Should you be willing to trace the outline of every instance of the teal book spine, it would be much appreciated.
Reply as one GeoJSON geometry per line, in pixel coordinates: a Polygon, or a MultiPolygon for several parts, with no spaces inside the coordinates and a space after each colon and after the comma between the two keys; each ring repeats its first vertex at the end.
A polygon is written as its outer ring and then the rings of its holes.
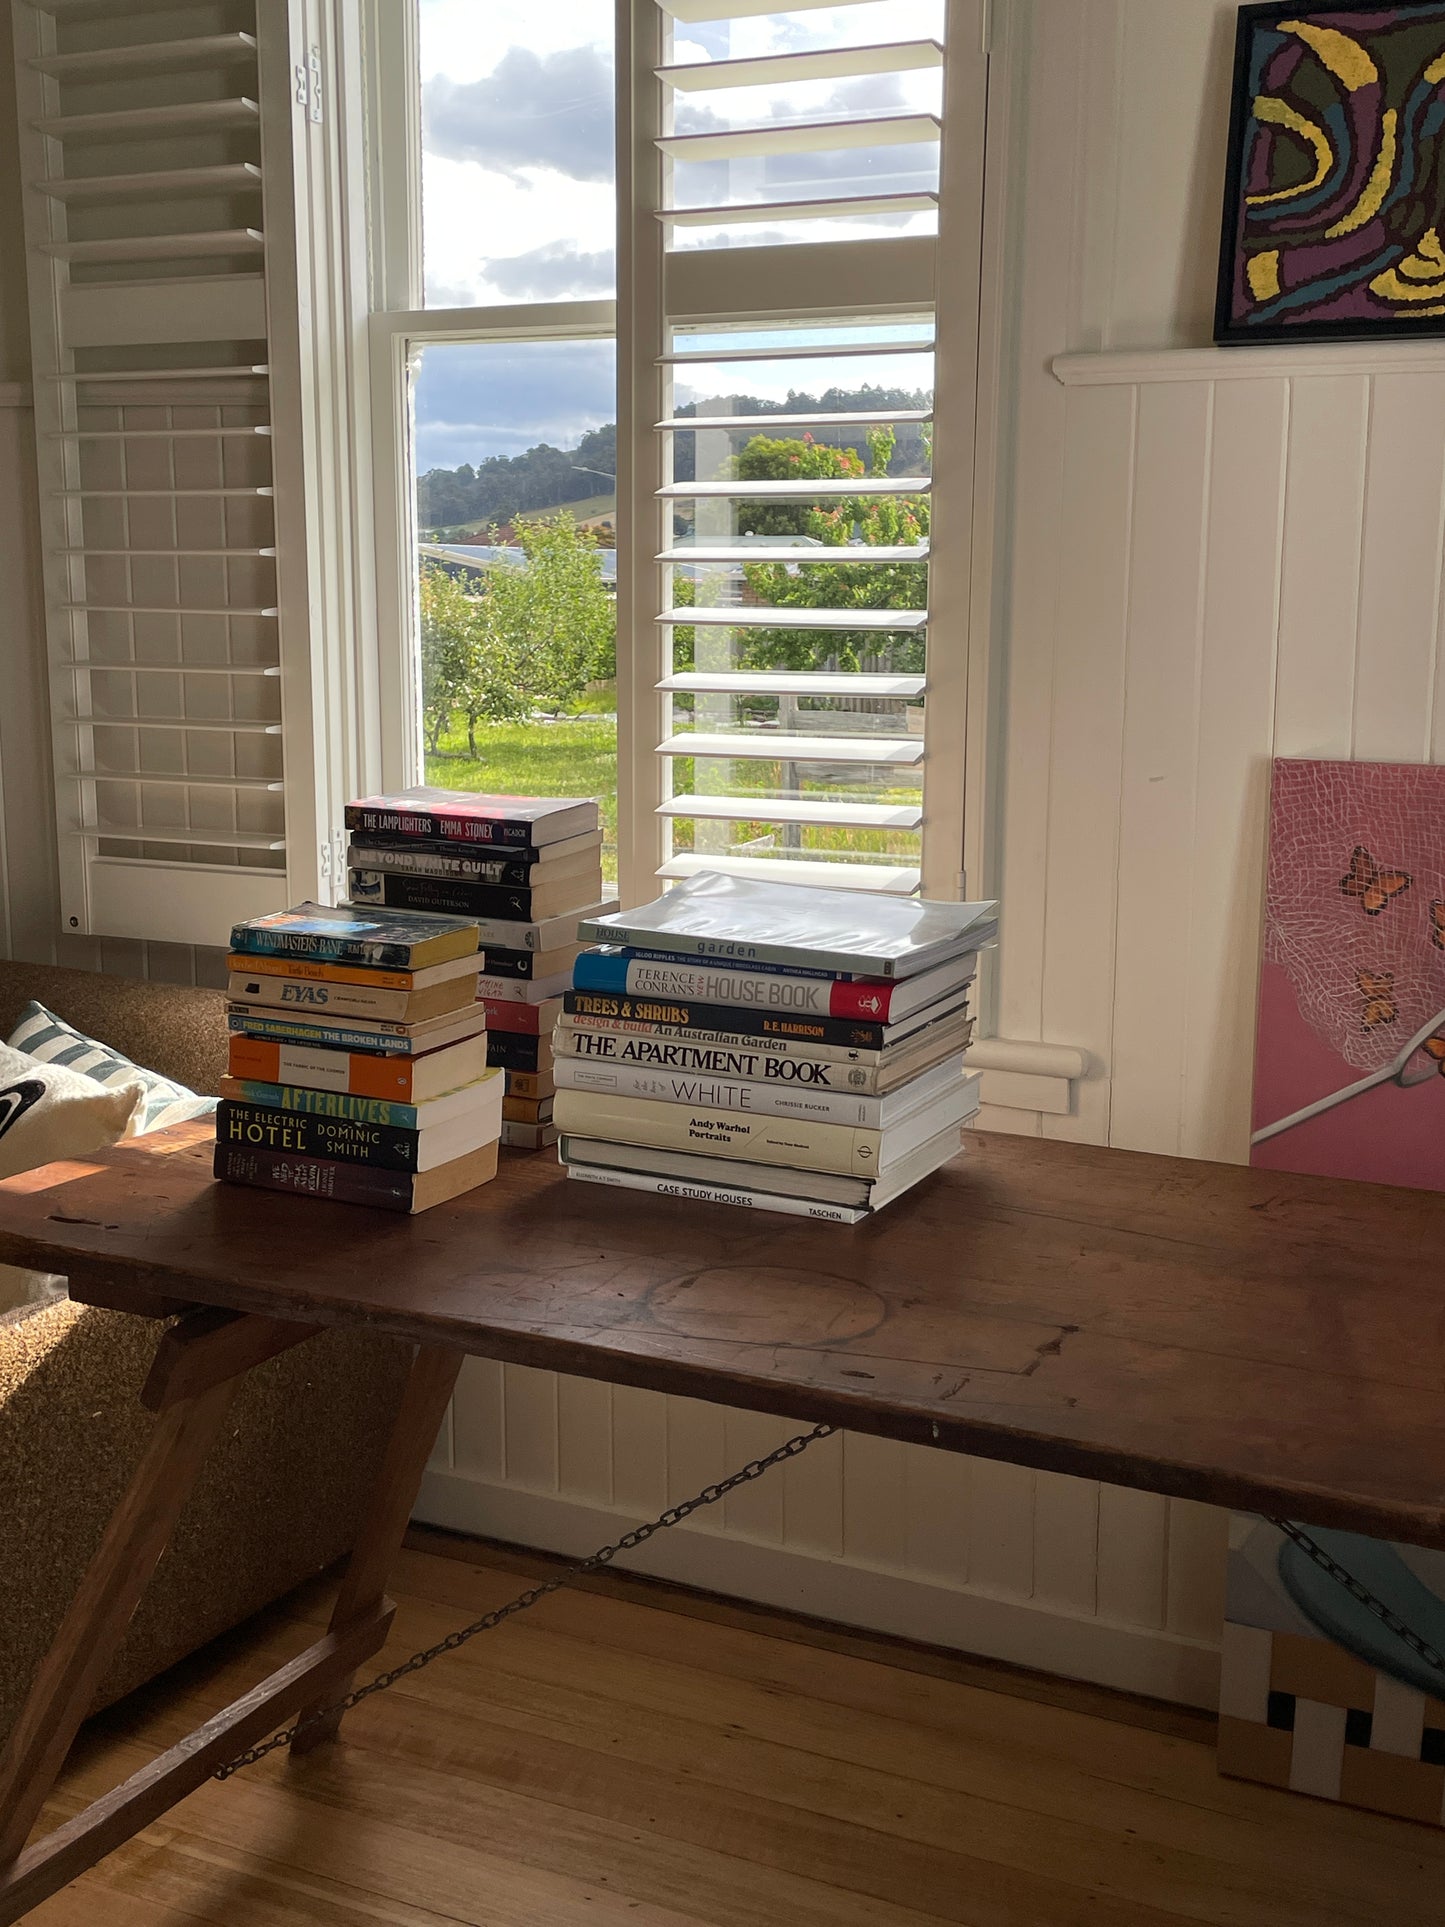
{"type": "Polygon", "coordinates": [[[237,1079],[236,1084],[245,1103],[289,1111],[311,1114],[393,1130],[416,1131],[419,1127],[417,1106],[341,1092],[237,1079]]]}

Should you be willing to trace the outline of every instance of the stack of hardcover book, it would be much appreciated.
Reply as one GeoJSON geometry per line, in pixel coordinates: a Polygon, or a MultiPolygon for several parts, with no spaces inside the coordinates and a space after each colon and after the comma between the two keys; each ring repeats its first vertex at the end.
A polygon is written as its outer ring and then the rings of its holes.
{"type": "Polygon", "coordinates": [[[506,1073],[502,1143],[526,1150],[554,1143],[552,1033],[578,950],[577,919],[616,909],[615,901],[604,901],[600,817],[597,800],[507,797],[420,787],[395,795],[363,798],[348,805],[350,901],[468,918],[477,930],[485,961],[478,991],[486,1012],[489,1063],[506,1073]]]}
{"type": "Polygon", "coordinates": [[[996,905],[940,903],[789,886],[702,871],[643,909],[587,919],[579,934],[605,942],[579,955],[556,1035],[556,1118],[570,1178],[854,1224],[894,1200],[959,1152],[961,1128],[978,1109],[978,1077],[965,1075],[963,1054],[972,1032],[967,1003],[980,949],[996,936],[996,905]]]}
{"type": "Polygon", "coordinates": [[[215,1175],[232,1182],[415,1213],[446,1201],[494,1177],[502,1119],[502,1078],[487,1066],[486,1014],[475,998],[480,969],[476,927],[468,920],[379,908],[336,908],[309,903],[234,927],[229,960],[229,1069],[217,1115],[215,1175]]]}

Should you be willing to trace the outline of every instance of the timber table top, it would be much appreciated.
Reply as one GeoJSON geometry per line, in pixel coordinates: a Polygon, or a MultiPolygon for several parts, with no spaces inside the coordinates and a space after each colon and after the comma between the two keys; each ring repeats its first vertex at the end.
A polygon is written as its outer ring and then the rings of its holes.
{"type": "Polygon", "coordinates": [[[73,1297],[154,1314],[173,1298],[318,1323],[358,1325],[482,1355],[1194,1498],[1445,1548],[1445,1197],[1002,1135],[969,1135],[965,1156],[874,1219],[850,1228],[570,1183],[548,1155],[504,1155],[497,1181],[414,1218],[214,1183],[209,1125],[190,1124],[0,1184],[0,1260],[69,1275],[73,1297]]]}

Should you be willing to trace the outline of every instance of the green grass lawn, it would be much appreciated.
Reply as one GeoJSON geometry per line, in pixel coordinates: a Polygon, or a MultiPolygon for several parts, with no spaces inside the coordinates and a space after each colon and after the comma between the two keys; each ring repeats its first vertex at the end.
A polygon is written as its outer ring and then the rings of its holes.
{"type": "MultiPolygon", "coordinates": [[[[600,801],[604,833],[604,875],[614,885],[617,877],[617,789],[615,716],[597,710],[615,706],[615,689],[608,684],[581,699],[588,711],[552,721],[477,726],[477,756],[468,755],[465,725],[458,719],[442,740],[442,754],[427,756],[427,782],[455,789],[504,794],[555,796],[596,796],[600,801]]],[[[803,829],[798,856],[835,855],[856,860],[917,861],[917,838],[904,833],[818,826],[803,829]]],[[[761,796],[776,789],[781,777],[778,763],[740,760],[732,765],[733,788],[761,796]]],[[[754,822],[740,817],[731,827],[732,840],[739,845],[769,836],[776,828],[764,814],[754,822]]],[[[687,794],[694,788],[695,766],[690,759],[677,759],[673,766],[674,794],[687,794]]],[[[694,823],[680,818],[672,825],[677,849],[693,847],[694,823]]],[[[917,792],[903,788],[869,793],[876,801],[910,801],[917,792]]],[[[830,785],[806,782],[804,794],[836,795],[830,785]]]]}
{"type": "Polygon", "coordinates": [[[442,738],[442,755],[427,755],[426,781],[449,788],[509,795],[562,796],[595,796],[600,800],[604,834],[604,873],[608,882],[615,884],[617,819],[616,721],[583,715],[550,722],[480,725],[476,732],[478,755],[468,756],[464,721],[442,738]]]}

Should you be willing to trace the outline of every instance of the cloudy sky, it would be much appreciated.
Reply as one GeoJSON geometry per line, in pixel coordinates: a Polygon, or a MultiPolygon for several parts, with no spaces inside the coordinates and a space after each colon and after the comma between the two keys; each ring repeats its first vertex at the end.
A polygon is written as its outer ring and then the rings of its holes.
{"type": "MultiPolygon", "coordinates": [[[[427,305],[450,307],[606,297],[614,293],[612,0],[421,0],[424,248],[427,305]]],[[[615,362],[610,344],[590,343],[431,348],[424,356],[415,391],[420,469],[522,451],[540,440],[564,446],[615,415],[615,362]]],[[[939,35],[943,0],[883,0],[869,4],[678,28],[672,59],[683,62],[939,35]]],[[[865,156],[817,155],[762,172],[763,162],[697,164],[676,170],[678,205],[846,192],[851,184],[882,189],[929,185],[936,149],[867,149],[865,156]]],[[[773,89],[681,95],[678,131],[787,119],[833,118],[863,110],[937,109],[938,74],[928,72],[773,89]]],[[[913,383],[912,367],[881,361],[748,368],[748,391],[767,395],[831,380],[913,383]]],[[[736,229],[687,231],[693,245],[784,237],[736,229]]],[[[794,223],[785,238],[813,238],[803,223],[794,223]]]]}

